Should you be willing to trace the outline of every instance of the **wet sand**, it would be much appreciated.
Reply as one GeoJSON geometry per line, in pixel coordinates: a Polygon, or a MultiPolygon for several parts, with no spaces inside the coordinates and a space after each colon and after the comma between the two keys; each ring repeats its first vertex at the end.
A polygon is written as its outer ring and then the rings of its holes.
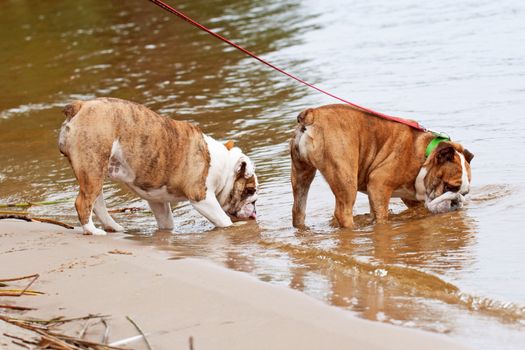
{"type": "MultiPolygon", "coordinates": [[[[122,234],[111,237],[81,236],[78,230],[67,230],[50,224],[30,223],[4,219],[0,224],[0,277],[5,278],[40,273],[40,277],[30,289],[46,293],[40,296],[8,297],[0,298],[2,304],[11,303],[21,306],[34,307],[38,310],[21,313],[9,312],[25,317],[41,317],[47,319],[57,316],[74,317],[97,313],[110,315],[110,343],[139,334],[125,317],[132,317],[146,333],[154,349],[189,349],[189,336],[194,337],[194,349],[319,349],[323,348],[342,349],[465,349],[462,345],[452,342],[447,337],[358,319],[339,309],[324,304],[299,292],[259,281],[245,273],[235,272],[198,259],[169,260],[167,255],[155,249],[122,239],[122,234]]],[[[86,338],[101,341],[104,328],[98,324],[89,328],[86,338]]],[[[85,323],[69,324],[67,331],[76,335],[85,323]]],[[[5,348],[15,347],[7,338],[0,336],[0,347],[5,348]]],[[[135,349],[146,349],[141,339],[126,346],[135,349]]],[[[7,326],[0,322],[0,329],[7,326]]]]}

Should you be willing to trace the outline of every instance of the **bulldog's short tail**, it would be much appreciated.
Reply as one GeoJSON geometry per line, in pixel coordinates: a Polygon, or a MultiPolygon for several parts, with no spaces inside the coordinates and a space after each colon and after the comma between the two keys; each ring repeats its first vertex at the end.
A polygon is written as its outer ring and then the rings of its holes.
{"type": "Polygon", "coordinates": [[[78,112],[81,108],[83,104],[83,102],[79,100],[75,100],[69,104],[64,107],[62,112],[66,117],[67,121],[71,120],[78,112]]]}
{"type": "Polygon", "coordinates": [[[314,116],[313,115],[313,109],[309,108],[301,112],[297,117],[297,122],[302,125],[304,126],[309,125],[313,123],[314,116]]]}
{"type": "Polygon", "coordinates": [[[291,146],[292,158],[298,161],[308,161],[308,144],[312,141],[312,136],[311,131],[309,127],[314,123],[315,110],[311,108],[303,110],[297,117],[298,126],[295,129],[294,136],[291,140],[290,145],[291,146]]]}
{"type": "Polygon", "coordinates": [[[72,118],[78,113],[82,106],[83,102],[79,100],[75,100],[69,104],[64,107],[62,111],[65,116],[66,116],[66,120],[62,124],[60,132],[59,137],[58,143],[60,152],[64,155],[68,157],[67,142],[67,136],[70,129],[69,123],[72,118]]]}

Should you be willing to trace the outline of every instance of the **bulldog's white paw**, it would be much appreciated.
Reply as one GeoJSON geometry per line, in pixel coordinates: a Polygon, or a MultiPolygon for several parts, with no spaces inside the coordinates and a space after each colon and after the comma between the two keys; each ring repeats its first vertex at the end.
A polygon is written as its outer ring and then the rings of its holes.
{"type": "Polygon", "coordinates": [[[107,235],[106,231],[97,228],[91,223],[92,224],[83,225],[83,229],[84,235],[107,235]]]}
{"type": "Polygon", "coordinates": [[[97,227],[93,232],[92,234],[95,235],[107,235],[107,232],[101,229],[97,229],[97,227]]]}
{"type": "Polygon", "coordinates": [[[237,222],[233,222],[231,226],[237,227],[235,226],[241,226],[247,224],[247,222],[245,221],[235,221],[237,222]]]}
{"type": "Polygon", "coordinates": [[[116,223],[113,224],[109,225],[108,225],[104,227],[105,230],[111,232],[123,232],[126,230],[122,226],[116,223]]]}

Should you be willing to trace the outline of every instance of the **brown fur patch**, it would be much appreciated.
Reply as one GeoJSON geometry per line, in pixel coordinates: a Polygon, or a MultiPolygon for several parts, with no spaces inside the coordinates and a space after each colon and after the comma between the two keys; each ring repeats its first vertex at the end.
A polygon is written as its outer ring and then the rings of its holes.
{"type": "Polygon", "coordinates": [[[224,146],[225,146],[227,150],[231,150],[234,146],[234,141],[230,140],[228,141],[225,143],[224,142],[224,146]]]}

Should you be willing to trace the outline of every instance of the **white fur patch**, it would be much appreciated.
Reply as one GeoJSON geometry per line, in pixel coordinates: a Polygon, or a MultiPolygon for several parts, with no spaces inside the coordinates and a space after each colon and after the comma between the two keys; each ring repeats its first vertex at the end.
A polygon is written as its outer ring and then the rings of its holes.
{"type": "Polygon", "coordinates": [[[416,197],[417,200],[422,201],[426,200],[426,189],[424,181],[428,171],[424,166],[420,170],[419,174],[417,176],[415,181],[416,197]]]}
{"type": "Polygon", "coordinates": [[[304,127],[305,131],[301,133],[297,132],[295,142],[298,147],[300,157],[304,159],[308,159],[308,144],[309,140],[307,139],[312,139],[311,134],[310,136],[308,127],[304,127]]]}
{"type": "MultiPolygon", "coordinates": [[[[235,147],[229,151],[224,145],[212,138],[204,134],[204,138],[207,144],[210,157],[210,166],[206,180],[206,187],[216,193],[218,189],[225,189],[220,192],[228,192],[228,195],[234,183],[229,184],[228,179],[233,176],[233,168],[235,163],[231,164],[230,156],[230,152],[240,154],[240,150],[235,147]]],[[[224,201],[218,200],[222,203],[224,201]]]]}
{"type": "Polygon", "coordinates": [[[109,177],[115,180],[124,182],[128,184],[133,182],[135,180],[135,176],[134,172],[128,164],[123,153],[123,151],[118,139],[113,142],[112,146],[111,155],[109,161],[109,165],[108,169],[109,177]]]}
{"type": "Polygon", "coordinates": [[[68,133],[71,127],[68,120],[67,120],[63,122],[63,123],[60,130],[58,142],[59,149],[63,154],[67,154],[66,139],[68,133]]]}
{"type": "Polygon", "coordinates": [[[462,181],[461,186],[459,191],[462,195],[467,194],[470,190],[470,184],[466,167],[466,162],[465,158],[463,154],[459,152],[457,152],[459,156],[461,161],[462,171],[462,181]]]}
{"type": "Polygon", "coordinates": [[[235,172],[238,173],[241,169],[244,162],[245,166],[245,170],[244,177],[247,179],[251,177],[255,174],[255,166],[247,156],[243,155],[238,159],[238,160],[235,167],[235,172]]]}
{"type": "Polygon", "coordinates": [[[227,210],[228,205],[227,201],[233,188],[236,173],[240,170],[243,162],[246,162],[245,178],[249,178],[255,174],[255,166],[252,162],[239,148],[235,147],[229,150],[221,143],[208,136],[204,136],[210,155],[210,166],[206,182],[206,188],[216,194],[217,198],[223,209],[227,210]]]}
{"type": "MultiPolygon", "coordinates": [[[[235,174],[239,172],[242,166],[242,163],[246,163],[244,177],[248,178],[255,175],[255,165],[239,148],[235,147],[229,150],[221,143],[208,136],[204,136],[210,155],[210,166],[206,180],[207,192],[206,199],[200,202],[192,203],[195,208],[217,226],[222,227],[231,225],[231,219],[226,215],[226,211],[230,209],[228,201],[234,185],[235,178],[235,174]]],[[[252,201],[256,199],[257,194],[247,199],[252,201]]],[[[248,215],[254,214],[254,208],[248,215]]],[[[244,208],[243,207],[242,214],[246,214],[244,208]]]]}
{"type": "Polygon", "coordinates": [[[85,235],[104,235],[108,234],[104,230],[96,228],[92,220],[92,216],[91,213],[89,219],[88,223],[82,226],[83,227],[83,231],[85,235]]]}
{"type": "Polygon", "coordinates": [[[105,202],[103,196],[103,190],[95,201],[93,209],[97,217],[102,224],[105,230],[111,230],[115,232],[123,232],[124,228],[120,225],[114,221],[114,219],[110,216],[106,207],[105,202]]]}
{"type": "Polygon", "coordinates": [[[229,150],[221,143],[206,135],[203,136],[207,144],[210,157],[210,166],[206,180],[207,193],[205,199],[199,202],[191,202],[195,209],[218,227],[226,227],[232,224],[231,220],[225,211],[228,207],[227,202],[233,186],[235,167],[239,158],[242,154],[239,148],[235,147],[229,150]]]}

